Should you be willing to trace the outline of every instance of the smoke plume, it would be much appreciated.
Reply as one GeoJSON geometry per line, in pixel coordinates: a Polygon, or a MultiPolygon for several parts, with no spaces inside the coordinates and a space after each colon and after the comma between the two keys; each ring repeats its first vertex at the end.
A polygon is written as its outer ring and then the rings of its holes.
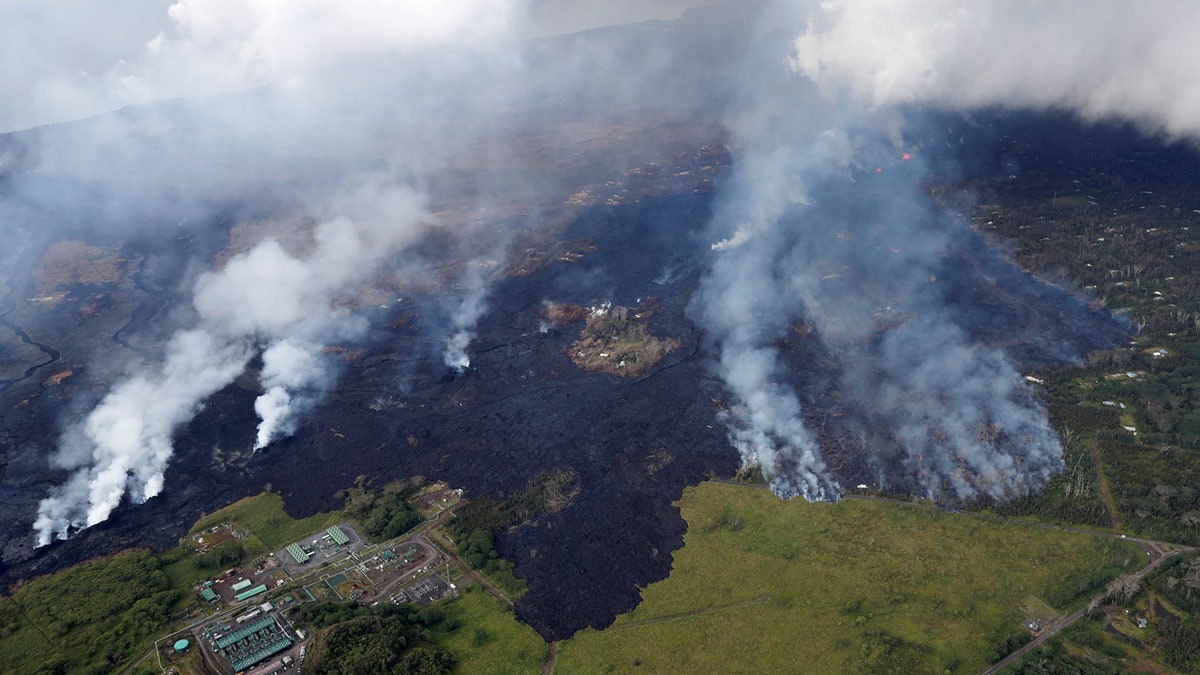
{"type": "MultiPolygon", "coordinates": [[[[542,185],[456,186],[438,193],[430,185],[488,164],[479,138],[502,136],[536,106],[586,110],[622,107],[691,119],[721,114],[733,137],[734,167],[714,201],[704,279],[689,309],[715,349],[714,368],[733,400],[723,418],[745,464],[763,468],[779,495],[835,500],[840,491],[805,420],[807,400],[785,343],[794,332],[813,336],[840,364],[838,392],[868,415],[870,459],[881,484],[914,485],[936,499],[1009,494],[1039,487],[1060,462],[1059,443],[1008,357],[971,339],[950,309],[939,280],[947,253],[969,232],[965,223],[935,207],[921,188],[931,169],[911,142],[910,119],[921,105],[955,110],[994,106],[1072,109],[1087,119],[1122,116],[1174,137],[1200,135],[1200,84],[1192,73],[1200,7],[1178,0],[1141,12],[1115,0],[1086,4],[949,0],[767,3],[746,10],[760,15],[758,34],[721,43],[741,60],[709,48],[736,22],[710,21],[691,45],[660,24],[645,29],[646,38],[666,46],[635,63],[600,30],[572,41],[520,42],[562,26],[578,29],[627,17],[664,17],[694,2],[613,3],[571,13],[558,4],[512,0],[422,2],[243,0],[105,3],[105,9],[129,18],[110,31],[95,31],[97,8],[66,12],[60,0],[18,0],[7,7],[19,38],[0,46],[0,77],[11,94],[0,105],[0,130],[81,118],[140,103],[155,103],[69,124],[50,135],[34,128],[0,144],[0,170],[55,177],[50,186],[26,180],[26,202],[145,238],[213,237],[204,224],[220,206],[247,203],[292,214],[305,245],[269,237],[250,242],[224,262],[192,261],[210,267],[184,286],[184,314],[158,361],[133,365],[80,421],[65,425],[55,463],[71,475],[41,503],[35,528],[39,545],[104,520],[127,497],[137,503],[160,493],[175,431],[260,356],[257,449],[291,433],[336,382],[337,366],[326,348],[362,336],[368,326],[355,304],[380,275],[403,276],[404,257],[428,229],[460,226],[498,193],[539,195],[542,185]],[[524,62],[530,53],[542,55],[537,69],[524,62]],[[87,49],[66,50],[86,34],[87,49]]],[[[473,262],[436,331],[446,367],[465,370],[476,325],[487,306],[489,277],[473,262]]],[[[463,260],[486,255],[463,247],[463,260]]]]}
{"type": "Polygon", "coordinates": [[[239,376],[256,349],[262,349],[264,394],[254,404],[261,419],[255,448],[294,430],[295,418],[312,406],[332,380],[331,367],[323,361],[317,337],[353,336],[362,324],[346,318],[338,303],[354,297],[379,271],[381,266],[414,240],[425,213],[422,196],[404,185],[389,186],[376,177],[353,190],[359,220],[338,216],[315,227],[313,251],[303,257],[290,254],[271,238],[230,260],[224,268],[203,274],[196,283],[193,299],[198,324],[173,336],[161,368],[143,367],[119,384],[79,423],[64,433],[59,465],[77,472],[40,504],[36,528],[39,546],[69,534],[71,528],[86,527],[105,520],[126,493],[137,504],[157,495],[163,489],[163,474],[172,453],[172,433],[195,414],[204,400],[239,376]]]}
{"type": "Polygon", "coordinates": [[[116,385],[85,419],[69,429],[62,438],[58,464],[75,472],[68,481],[41,503],[35,527],[39,546],[49,543],[54,536],[66,537],[71,527],[89,527],[107,519],[126,493],[137,503],[159,494],[163,487],[163,471],[171,455],[173,430],[196,414],[199,403],[240,374],[251,355],[248,343],[226,340],[201,328],[177,333],[168,344],[165,362],[159,371],[139,371],[116,385]]]}
{"type": "MultiPolygon", "coordinates": [[[[291,214],[290,237],[264,238],[195,278],[182,295],[191,312],[170,341],[161,361],[135,364],[79,422],[66,424],[54,463],[72,474],[40,504],[35,530],[39,546],[105,520],[124,498],[140,503],[160,493],[175,431],[194,416],[207,398],[236,379],[258,355],[261,361],[256,450],[290,434],[336,381],[338,365],[326,348],[364,335],[367,321],[355,310],[361,295],[380,275],[403,281],[405,253],[428,229],[466,227],[487,205],[490,187],[450,180],[497,147],[481,148],[478,139],[500,135],[514,113],[571,83],[570,96],[628,98],[626,68],[593,40],[570,64],[529,71],[516,41],[557,21],[553,17],[530,15],[518,0],[456,0],[445,2],[358,3],[350,8],[328,0],[304,3],[275,0],[180,1],[153,6],[164,14],[108,36],[102,48],[89,52],[87,69],[48,68],[56,55],[46,51],[31,100],[8,99],[0,109],[0,127],[75,118],[145,101],[155,103],[67,125],[61,134],[19,134],[21,159],[42,172],[86,187],[96,196],[88,209],[140,237],[211,237],[204,224],[221,205],[246,203],[291,214]],[[180,225],[170,236],[136,224],[168,218],[180,225]],[[426,203],[435,197],[442,215],[427,216],[426,203]],[[564,71],[593,68],[588,81],[564,71]],[[450,181],[432,196],[430,182],[450,181]]],[[[486,308],[488,277],[473,263],[460,284],[461,297],[437,328],[448,367],[466,369],[475,324],[486,308]]],[[[56,13],[29,2],[19,7],[32,25],[50,25],[56,13]]],[[[62,184],[52,194],[27,194],[36,203],[66,202],[62,184]]],[[[526,190],[534,199],[542,186],[504,184],[505,191],[526,190]]],[[[37,45],[27,45],[26,61],[36,62],[37,45]]],[[[69,41],[82,26],[61,33],[69,41]]]]}
{"type": "Polygon", "coordinates": [[[447,340],[443,354],[443,359],[446,366],[461,373],[470,366],[470,357],[467,350],[473,337],[473,328],[486,309],[486,286],[478,265],[471,265],[461,285],[463,296],[452,313],[450,318],[451,334],[447,340]]]}
{"type": "Polygon", "coordinates": [[[957,324],[936,279],[955,239],[967,236],[967,225],[936,209],[920,188],[929,170],[906,142],[906,120],[894,104],[894,91],[865,103],[857,78],[873,71],[852,61],[842,73],[811,53],[824,42],[825,10],[835,14],[835,30],[861,16],[856,9],[824,4],[810,13],[779,3],[768,12],[770,25],[810,26],[799,40],[779,39],[779,32],[766,32],[748,58],[744,89],[728,119],[735,138],[735,173],[720,197],[713,225],[713,261],[693,310],[708,327],[719,351],[718,373],[736,399],[728,414],[730,437],[747,466],[760,466],[778,494],[821,500],[840,496],[825,466],[778,346],[792,327],[815,335],[843,366],[839,389],[850,405],[868,412],[867,451],[880,485],[910,486],[935,499],[966,499],[982,493],[999,497],[1040,487],[1060,462],[1061,448],[1043,413],[1004,354],[973,341],[957,324]]]}

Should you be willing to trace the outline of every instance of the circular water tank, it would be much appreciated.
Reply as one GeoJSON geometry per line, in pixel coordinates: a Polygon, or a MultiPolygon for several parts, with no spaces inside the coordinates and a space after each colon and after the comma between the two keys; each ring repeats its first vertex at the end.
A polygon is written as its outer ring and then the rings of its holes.
{"type": "Polygon", "coordinates": [[[174,643],[174,650],[177,652],[183,652],[188,648],[190,643],[187,639],[180,639],[174,643]]]}

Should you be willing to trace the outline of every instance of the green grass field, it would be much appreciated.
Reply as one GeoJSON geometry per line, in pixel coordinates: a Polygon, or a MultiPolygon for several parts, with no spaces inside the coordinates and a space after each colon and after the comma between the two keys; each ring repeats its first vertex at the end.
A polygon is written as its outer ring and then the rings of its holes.
{"type": "Polygon", "coordinates": [[[476,586],[469,586],[459,599],[442,606],[448,618],[460,620],[463,625],[456,630],[436,637],[437,643],[456,652],[459,660],[455,673],[490,675],[534,673],[540,672],[548,648],[540,636],[530,627],[517,621],[511,611],[497,600],[476,586]]]}
{"type": "Polygon", "coordinates": [[[605,631],[586,630],[561,645],[555,673],[636,672],[728,673],[733,672],[979,672],[998,641],[1018,631],[1031,596],[1060,610],[1084,601],[1094,588],[1121,572],[1132,571],[1144,564],[1145,553],[1120,540],[1006,523],[924,508],[852,499],[833,504],[810,504],[802,500],[782,501],[766,490],[707,482],[686,491],[679,505],[690,527],[669,578],[643,590],[644,602],[605,631]]]}
{"type": "Polygon", "coordinates": [[[318,514],[298,520],[288,516],[284,510],[282,497],[275,493],[265,492],[255,496],[245,498],[198,520],[190,532],[194,533],[224,522],[236,522],[248,528],[253,535],[244,542],[247,552],[252,555],[264,553],[278,548],[346,520],[345,515],[339,511],[318,514]]]}

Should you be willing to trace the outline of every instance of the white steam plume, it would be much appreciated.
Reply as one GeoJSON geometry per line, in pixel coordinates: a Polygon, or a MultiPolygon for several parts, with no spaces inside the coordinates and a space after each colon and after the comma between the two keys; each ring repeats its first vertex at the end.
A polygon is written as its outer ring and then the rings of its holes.
{"type": "Polygon", "coordinates": [[[168,344],[165,362],[159,371],[139,371],[114,387],[93,411],[64,435],[59,459],[63,467],[76,470],[68,482],[41,503],[35,527],[39,546],[48,544],[54,536],[65,537],[71,527],[89,527],[105,520],[127,492],[136,503],[157,495],[163,487],[163,473],[172,451],[172,433],[196,413],[200,402],[235,378],[242,370],[252,354],[248,341],[226,339],[201,328],[177,333],[168,344]]]}
{"type": "MultiPolygon", "coordinates": [[[[966,499],[979,494],[1002,496],[1041,486],[1060,461],[1061,449],[1040,407],[1032,401],[1013,365],[1002,355],[974,342],[957,326],[934,282],[948,245],[967,228],[938,213],[919,188],[926,167],[904,154],[904,130],[895,103],[909,103],[908,89],[883,87],[901,80],[888,68],[933,67],[942,44],[931,35],[887,35],[891,28],[941,26],[914,3],[900,3],[916,18],[907,24],[900,16],[878,20],[855,4],[825,3],[811,9],[798,3],[776,3],[768,8],[766,25],[809,26],[800,39],[772,38],[782,31],[765,31],[748,57],[742,91],[728,121],[735,140],[734,176],[715,204],[713,263],[693,307],[719,348],[719,373],[736,399],[726,423],[745,464],[761,466],[777,494],[823,500],[839,496],[812,434],[805,426],[798,393],[788,386],[778,345],[792,324],[805,323],[845,365],[839,390],[851,404],[868,412],[870,430],[880,441],[865,448],[884,485],[900,472],[930,497],[966,499]],[[858,47],[880,59],[863,64],[854,54],[858,47]],[[897,66],[884,56],[889,44],[898,44],[897,66]],[[865,22],[879,31],[856,33],[865,22]],[[897,320],[877,323],[880,314],[897,320]]],[[[943,20],[959,26],[960,15],[950,11],[943,20]]]]}
{"type": "Polygon", "coordinates": [[[353,296],[389,260],[414,240],[425,212],[422,196],[409,188],[388,186],[377,179],[365,182],[351,193],[359,220],[339,216],[316,226],[314,249],[305,257],[294,256],[270,239],[233,258],[223,269],[203,275],[197,282],[193,302],[198,315],[198,327],[178,333],[170,342],[166,360],[159,370],[145,369],[118,383],[92,412],[65,432],[58,463],[76,472],[69,481],[41,502],[35,527],[39,546],[69,535],[71,529],[90,526],[105,520],[126,493],[137,503],[159,494],[163,486],[163,473],[172,453],[172,433],[196,413],[204,399],[231,382],[242,372],[256,345],[265,343],[263,381],[268,390],[255,406],[262,419],[256,448],[289,431],[296,415],[312,404],[333,377],[308,336],[362,324],[344,321],[337,301],[353,296]]]}
{"type": "Polygon", "coordinates": [[[291,338],[285,338],[272,343],[263,353],[262,384],[266,391],[255,400],[255,410],[261,420],[254,448],[261,449],[278,438],[289,435],[295,431],[298,416],[310,410],[332,382],[331,366],[322,362],[321,348],[316,344],[291,338]]]}
{"type": "Polygon", "coordinates": [[[474,335],[475,324],[486,309],[486,294],[488,290],[481,273],[473,264],[463,280],[463,296],[451,316],[450,334],[443,352],[443,359],[446,366],[461,373],[470,366],[470,357],[467,350],[474,335]]]}

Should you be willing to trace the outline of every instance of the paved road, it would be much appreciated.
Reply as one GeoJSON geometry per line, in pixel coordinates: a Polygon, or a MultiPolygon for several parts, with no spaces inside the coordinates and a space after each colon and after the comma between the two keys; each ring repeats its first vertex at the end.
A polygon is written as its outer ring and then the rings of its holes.
{"type": "Polygon", "coordinates": [[[431,531],[427,540],[451,559],[459,566],[465,576],[478,583],[482,588],[511,609],[514,609],[514,603],[507,595],[493,585],[482,575],[478,573],[468,565],[455,553],[451,547],[435,537],[431,531]]]}
{"type": "MultiPolygon", "coordinates": [[[[983,675],[994,675],[1017,660],[1084,616],[1092,603],[1102,599],[1107,594],[1103,592],[1091,602],[1068,616],[1047,629],[1024,646],[984,671],[983,675]]],[[[1177,550],[1162,554],[1158,546],[1151,542],[1151,562],[1133,575],[1139,581],[1147,574],[1169,557],[1181,552],[1177,550]]]]}

